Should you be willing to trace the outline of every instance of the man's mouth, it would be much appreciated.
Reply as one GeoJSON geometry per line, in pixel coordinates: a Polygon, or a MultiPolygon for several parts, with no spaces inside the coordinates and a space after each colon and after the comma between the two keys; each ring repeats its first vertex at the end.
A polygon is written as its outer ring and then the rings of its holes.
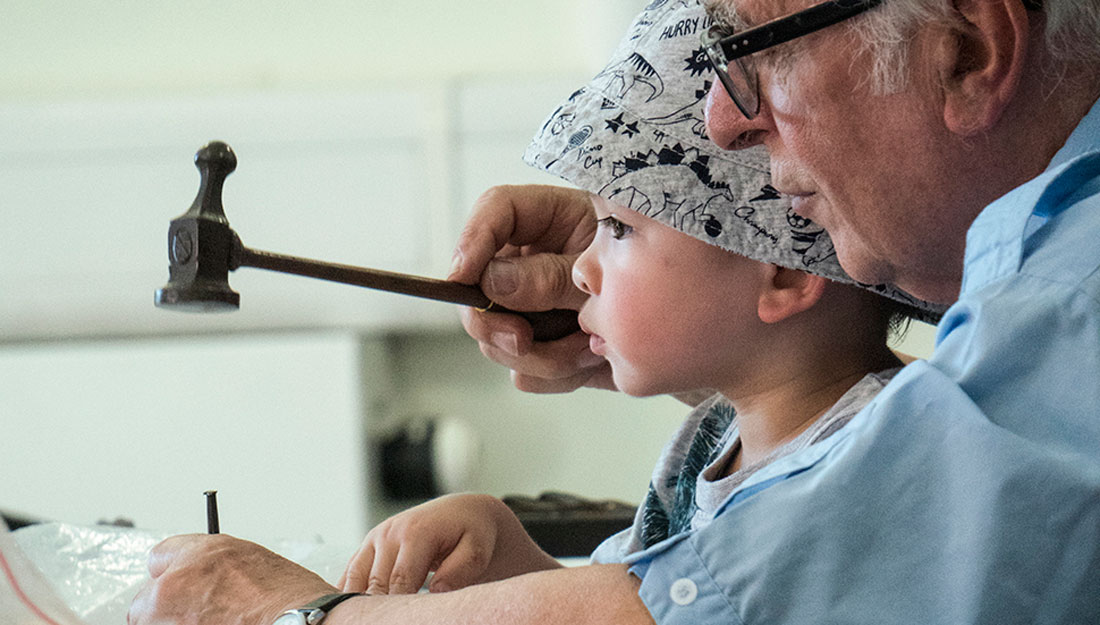
{"type": "Polygon", "coordinates": [[[812,193],[790,194],[787,196],[791,201],[791,207],[794,213],[802,217],[809,219],[813,219],[812,210],[813,201],[817,194],[812,193]]]}
{"type": "Polygon", "coordinates": [[[803,187],[787,186],[780,184],[773,180],[773,185],[782,197],[789,199],[792,204],[792,210],[800,216],[807,218],[813,218],[806,213],[812,211],[811,201],[816,196],[816,192],[807,190],[803,187]]]}

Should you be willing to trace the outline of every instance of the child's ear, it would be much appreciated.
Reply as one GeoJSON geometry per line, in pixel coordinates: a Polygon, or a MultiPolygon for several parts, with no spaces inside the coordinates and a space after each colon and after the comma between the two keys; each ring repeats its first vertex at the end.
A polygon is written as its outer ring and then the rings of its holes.
{"type": "Polygon", "coordinates": [[[767,275],[758,300],[758,317],[765,323],[776,323],[808,309],[815,305],[822,297],[826,284],[825,278],[802,271],[770,265],[766,268],[767,275]]]}

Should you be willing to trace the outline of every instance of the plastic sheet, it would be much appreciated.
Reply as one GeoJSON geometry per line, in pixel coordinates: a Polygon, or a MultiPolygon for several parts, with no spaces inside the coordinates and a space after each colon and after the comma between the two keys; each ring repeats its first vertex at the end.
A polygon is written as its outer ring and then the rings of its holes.
{"type": "Polygon", "coordinates": [[[50,523],[22,528],[11,534],[21,550],[51,584],[56,595],[80,618],[91,625],[123,625],[130,601],[148,576],[146,564],[149,550],[165,536],[133,529],[104,526],[81,526],[50,523]]]}
{"type": "MultiPolygon", "coordinates": [[[[147,560],[150,549],[168,535],[142,530],[104,526],[85,526],[52,523],[25,527],[11,533],[0,531],[0,554],[11,570],[0,587],[0,625],[123,625],[130,602],[148,577],[147,560]],[[24,598],[20,597],[15,588],[23,589],[24,598]]],[[[354,549],[347,547],[339,548],[316,541],[285,541],[268,547],[335,583],[354,549]]]]}
{"type": "Polygon", "coordinates": [[[55,594],[51,585],[19,548],[4,526],[0,522],[0,623],[7,625],[79,625],[80,621],[55,594]]]}

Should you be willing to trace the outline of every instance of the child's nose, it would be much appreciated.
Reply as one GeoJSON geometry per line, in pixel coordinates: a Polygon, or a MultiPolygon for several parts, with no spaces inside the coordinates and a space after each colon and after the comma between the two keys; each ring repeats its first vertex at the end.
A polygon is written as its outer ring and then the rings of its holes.
{"type": "Polygon", "coordinates": [[[594,254],[589,247],[577,258],[573,265],[572,272],[572,279],[577,288],[589,295],[594,295],[598,294],[599,287],[598,276],[598,268],[594,258],[594,254]]]}

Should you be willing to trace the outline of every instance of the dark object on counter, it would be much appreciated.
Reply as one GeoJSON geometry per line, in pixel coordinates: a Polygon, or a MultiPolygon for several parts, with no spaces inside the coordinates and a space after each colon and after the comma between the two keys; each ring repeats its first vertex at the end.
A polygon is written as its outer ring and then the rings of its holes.
{"type": "MultiPolygon", "coordinates": [[[[0,510],[0,518],[9,530],[14,530],[24,527],[51,522],[51,520],[28,516],[23,514],[0,510]]],[[[134,521],[126,517],[119,516],[112,520],[103,518],[96,521],[95,525],[128,528],[135,527],[134,521]]]]}
{"type": "Polygon", "coordinates": [[[46,522],[46,520],[29,516],[23,514],[5,510],[0,510],[0,520],[11,530],[15,530],[19,528],[46,522]]]}
{"type": "Polygon", "coordinates": [[[200,190],[189,210],[171,222],[168,234],[168,254],[170,262],[170,276],[168,284],[154,293],[156,306],[201,312],[238,309],[240,297],[228,284],[228,273],[245,266],[321,279],[501,312],[519,314],[532,323],[535,340],[545,341],[561,338],[579,330],[576,311],[558,310],[531,313],[510,311],[491,302],[478,287],[442,280],[306,259],[250,249],[244,246],[225,216],[222,201],[222,190],[226,177],[236,169],[236,155],[226,143],[212,142],[195,153],[195,163],[201,174],[200,190]]]}
{"type": "Polygon", "coordinates": [[[126,517],[119,516],[114,519],[101,519],[97,520],[96,525],[101,526],[106,526],[124,528],[134,528],[135,524],[133,520],[126,517]]]}
{"type": "Polygon", "coordinates": [[[611,500],[589,500],[573,495],[556,492],[546,492],[535,498],[523,496],[507,496],[502,499],[517,516],[527,532],[544,551],[555,557],[567,557],[588,556],[606,538],[632,525],[638,507],[623,502],[611,500]]]}

